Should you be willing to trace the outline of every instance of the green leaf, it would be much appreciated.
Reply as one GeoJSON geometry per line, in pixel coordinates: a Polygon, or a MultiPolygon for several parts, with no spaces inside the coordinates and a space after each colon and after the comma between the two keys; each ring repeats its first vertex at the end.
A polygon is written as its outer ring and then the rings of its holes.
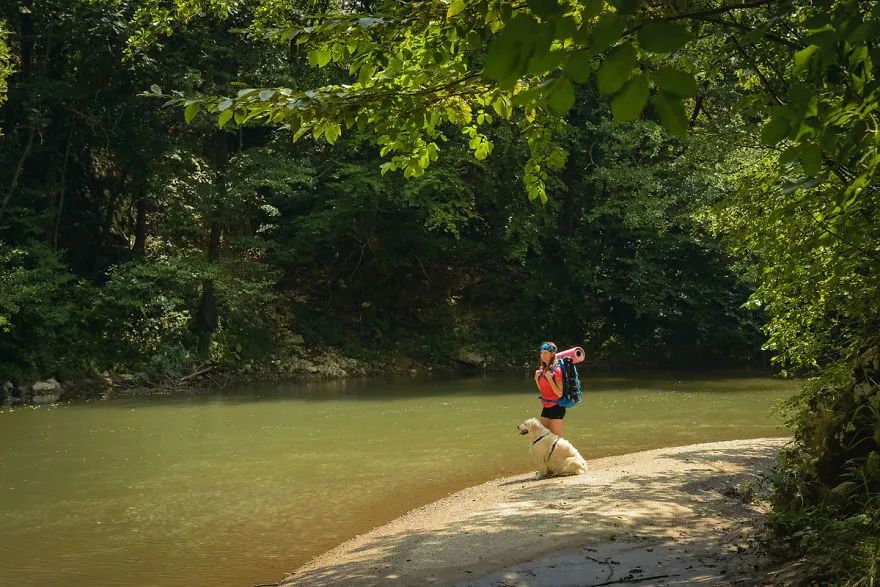
{"type": "Polygon", "coordinates": [[[601,15],[593,31],[590,41],[590,49],[595,52],[603,52],[619,40],[625,29],[625,23],[624,19],[615,13],[608,12],[601,15]]]}
{"type": "Polygon", "coordinates": [[[640,47],[647,51],[655,53],[670,53],[682,47],[693,39],[693,35],[683,25],[673,22],[649,22],[639,31],[638,38],[640,47]]]}
{"type": "Polygon", "coordinates": [[[554,36],[555,40],[564,42],[575,37],[577,33],[578,27],[577,23],[572,16],[554,18],[555,28],[554,36]]]}
{"type": "Polygon", "coordinates": [[[218,103],[218,111],[222,112],[226,110],[232,106],[232,101],[227,99],[222,101],[218,103]]]}
{"type": "Polygon", "coordinates": [[[631,43],[625,43],[615,48],[602,64],[597,73],[597,81],[599,90],[604,94],[612,94],[620,90],[629,78],[633,68],[637,65],[636,51],[634,47],[631,43]]]}
{"type": "Polygon", "coordinates": [[[492,104],[493,108],[501,117],[507,119],[511,117],[512,111],[512,107],[510,99],[505,96],[499,96],[492,104]]]}
{"type": "Polygon", "coordinates": [[[790,129],[789,121],[786,117],[776,114],[771,119],[761,130],[761,139],[765,144],[774,145],[788,136],[790,129]]]}
{"type": "Polygon", "coordinates": [[[784,150],[779,157],[779,164],[784,165],[792,163],[800,158],[800,145],[792,145],[784,150]]]}
{"type": "Polygon", "coordinates": [[[669,67],[662,67],[652,73],[652,79],[658,88],[682,98],[693,97],[698,94],[698,89],[696,81],[693,75],[689,73],[669,67]]]}
{"type": "Polygon", "coordinates": [[[499,81],[503,85],[511,86],[520,73],[524,71],[526,65],[539,48],[538,42],[547,44],[539,46],[544,52],[548,51],[552,40],[553,27],[549,25],[539,27],[537,21],[530,15],[520,12],[499,34],[490,44],[483,69],[483,76],[491,80],[499,81]]]}
{"type": "Polygon", "coordinates": [[[641,0],[609,0],[609,3],[615,7],[619,13],[624,14],[630,14],[634,13],[638,9],[641,0]]]}
{"type": "Polygon", "coordinates": [[[193,119],[201,110],[201,105],[197,102],[195,102],[190,104],[185,108],[184,112],[185,122],[190,123],[193,119]]]}
{"type": "Polygon", "coordinates": [[[794,58],[795,70],[800,71],[805,69],[811,58],[820,48],[818,45],[811,45],[795,53],[794,58]]]}
{"type": "Polygon", "coordinates": [[[817,175],[821,169],[822,161],[822,152],[818,145],[814,144],[803,144],[800,149],[801,153],[801,161],[806,175],[813,177],[817,175]]]}
{"type": "Polygon", "coordinates": [[[316,62],[319,67],[323,67],[329,63],[331,59],[332,54],[330,49],[325,46],[317,49],[316,58],[316,62]]]}
{"type": "Polygon", "coordinates": [[[272,90],[266,89],[268,90],[264,90],[260,91],[259,95],[259,99],[262,101],[267,101],[275,94],[274,90],[272,90]]]}
{"type": "Polygon", "coordinates": [[[536,53],[534,57],[530,60],[527,69],[527,73],[532,74],[538,74],[552,71],[560,66],[565,56],[565,52],[559,49],[556,49],[545,53],[536,53]]]}
{"type": "Polygon", "coordinates": [[[822,29],[825,27],[830,25],[830,16],[826,13],[821,13],[806,19],[803,23],[803,27],[808,31],[814,31],[822,29]]]}
{"type": "Polygon", "coordinates": [[[234,119],[236,123],[240,125],[244,122],[246,115],[245,111],[239,110],[235,110],[234,113],[234,119]]]}
{"type": "Polygon", "coordinates": [[[339,124],[335,123],[332,123],[327,125],[324,131],[324,136],[330,144],[334,144],[340,135],[341,133],[341,128],[339,124]]]}
{"type": "Polygon", "coordinates": [[[484,141],[477,147],[475,151],[475,155],[476,159],[481,160],[486,159],[491,152],[493,147],[492,142],[484,141]]]}
{"type": "Polygon", "coordinates": [[[227,109],[221,112],[218,118],[218,124],[222,129],[225,125],[230,119],[233,115],[233,110],[227,109]]]}
{"type": "Polygon", "coordinates": [[[471,29],[466,38],[466,44],[469,50],[474,51],[479,50],[482,46],[482,41],[481,37],[479,33],[471,29]]]}
{"type": "Polygon", "coordinates": [[[574,87],[568,79],[564,78],[559,78],[551,87],[547,98],[551,111],[561,117],[565,116],[575,103],[575,96],[574,87]]]}
{"type": "Polygon", "coordinates": [[[570,54],[563,70],[567,77],[576,83],[582,84],[587,82],[592,71],[591,64],[591,58],[590,53],[586,50],[578,50],[570,54]]]}
{"type": "Polygon", "coordinates": [[[667,131],[676,136],[683,138],[687,133],[688,125],[688,121],[681,98],[666,92],[661,91],[654,96],[654,105],[662,124],[667,131]]]}
{"type": "Polygon", "coordinates": [[[560,8],[558,0],[527,0],[527,4],[532,12],[545,21],[555,15],[559,12],[560,8]]]}
{"type": "Polygon", "coordinates": [[[584,20],[595,18],[597,16],[601,13],[604,7],[604,0],[586,0],[582,13],[584,20]]]}
{"type": "Polygon", "coordinates": [[[464,0],[454,0],[447,10],[447,18],[452,18],[466,9],[466,5],[464,0]]]}
{"type": "Polygon", "coordinates": [[[367,86],[370,82],[375,71],[371,64],[366,63],[360,67],[358,77],[358,81],[361,86],[367,86]]]}
{"type": "Polygon", "coordinates": [[[161,89],[158,85],[154,84],[150,86],[150,90],[155,94],[157,94],[161,95],[162,93],[161,89]]]}
{"type": "Polygon", "coordinates": [[[626,83],[623,89],[612,100],[611,107],[614,118],[617,122],[624,122],[634,120],[639,117],[647,102],[650,93],[648,80],[646,76],[642,75],[638,75],[626,83]]]}
{"type": "Polygon", "coordinates": [[[484,63],[482,74],[488,79],[498,81],[506,80],[514,74],[517,66],[517,56],[508,48],[506,43],[502,43],[502,39],[498,38],[490,44],[488,53],[484,63]]]}

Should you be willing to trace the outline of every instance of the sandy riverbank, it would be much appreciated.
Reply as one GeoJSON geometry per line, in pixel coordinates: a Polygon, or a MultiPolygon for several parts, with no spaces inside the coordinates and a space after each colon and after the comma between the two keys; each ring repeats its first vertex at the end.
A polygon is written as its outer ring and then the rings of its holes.
{"type": "Polygon", "coordinates": [[[529,474],[504,478],[464,490],[416,510],[345,543],[305,564],[284,580],[283,585],[470,585],[474,586],[650,584],[654,585],[735,584],[754,573],[755,555],[742,552],[764,516],[761,507],[748,499],[752,487],[788,439],[768,438],[674,447],[593,460],[588,475],[537,480],[529,474]]]}

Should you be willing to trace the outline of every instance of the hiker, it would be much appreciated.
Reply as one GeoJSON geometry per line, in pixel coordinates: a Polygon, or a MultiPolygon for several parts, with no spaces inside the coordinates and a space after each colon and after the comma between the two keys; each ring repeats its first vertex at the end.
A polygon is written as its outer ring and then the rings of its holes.
{"type": "Polygon", "coordinates": [[[557,346],[551,342],[543,342],[540,347],[540,368],[535,371],[535,381],[540,393],[540,397],[543,408],[540,417],[541,424],[558,436],[562,437],[563,419],[567,409],[559,405],[559,400],[563,394],[563,370],[559,368],[556,356],[557,346]]]}

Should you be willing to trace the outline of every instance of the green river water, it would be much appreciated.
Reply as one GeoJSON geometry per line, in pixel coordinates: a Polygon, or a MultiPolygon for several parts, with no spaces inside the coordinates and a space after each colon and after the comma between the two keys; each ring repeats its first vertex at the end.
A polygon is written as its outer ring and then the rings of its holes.
{"type": "MultiPolygon", "coordinates": [[[[459,378],[364,380],[250,386],[184,397],[152,396],[9,410],[0,415],[0,585],[182,585],[250,585],[275,582],[307,559],[406,511],[473,484],[529,470],[528,442],[516,434],[515,425],[540,411],[532,380],[520,374],[459,378]]],[[[786,435],[772,406],[796,391],[799,383],[762,377],[706,375],[666,376],[585,377],[585,401],[566,416],[565,433],[587,459],[661,447],[722,440],[786,435]]]]}

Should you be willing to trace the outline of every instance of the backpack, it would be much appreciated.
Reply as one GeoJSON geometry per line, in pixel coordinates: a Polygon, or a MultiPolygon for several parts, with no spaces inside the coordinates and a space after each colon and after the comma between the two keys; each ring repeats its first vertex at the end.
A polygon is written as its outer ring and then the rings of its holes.
{"type": "Polygon", "coordinates": [[[558,400],[557,405],[567,408],[574,407],[581,401],[581,385],[577,368],[570,357],[566,357],[558,361],[558,367],[562,369],[562,379],[563,395],[558,400]]]}

